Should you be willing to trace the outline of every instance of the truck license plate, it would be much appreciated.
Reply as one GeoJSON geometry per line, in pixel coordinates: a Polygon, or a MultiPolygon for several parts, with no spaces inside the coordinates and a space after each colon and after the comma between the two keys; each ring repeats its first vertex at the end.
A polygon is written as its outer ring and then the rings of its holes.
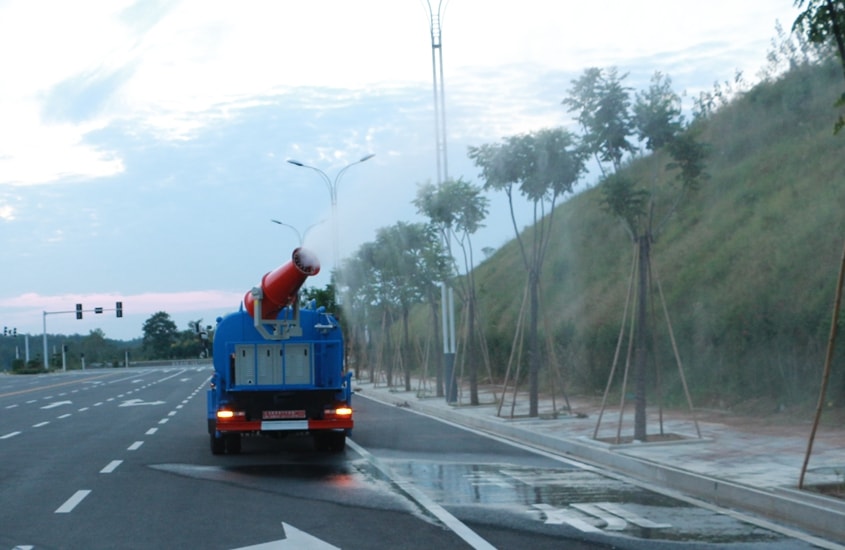
{"type": "Polygon", "coordinates": [[[262,412],[262,420],[274,420],[297,419],[306,419],[306,410],[266,410],[262,412]]]}

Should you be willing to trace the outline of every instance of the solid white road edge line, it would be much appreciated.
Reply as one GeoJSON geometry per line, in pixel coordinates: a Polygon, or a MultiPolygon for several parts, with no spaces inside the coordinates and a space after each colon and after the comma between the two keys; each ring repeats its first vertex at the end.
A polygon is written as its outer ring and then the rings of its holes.
{"type": "Polygon", "coordinates": [[[406,495],[433,515],[472,547],[479,550],[497,550],[493,546],[413,485],[394,474],[392,470],[365,449],[348,438],[346,444],[369,462],[400,488],[406,495]]]}
{"type": "MultiPolygon", "coordinates": [[[[575,461],[559,455],[550,450],[525,444],[493,433],[459,424],[422,411],[403,407],[405,411],[435,420],[454,427],[518,448],[570,465],[578,466],[587,471],[595,472],[607,477],[637,486],[687,503],[692,505],[731,517],[739,521],[760,527],[817,546],[826,550],[845,550],[845,546],[815,536],[759,517],[749,515],[742,512],[718,506],[669,488],[641,481],[588,462],[575,461]]],[[[360,397],[389,406],[395,406],[395,404],[370,395],[355,394],[360,397]]]]}

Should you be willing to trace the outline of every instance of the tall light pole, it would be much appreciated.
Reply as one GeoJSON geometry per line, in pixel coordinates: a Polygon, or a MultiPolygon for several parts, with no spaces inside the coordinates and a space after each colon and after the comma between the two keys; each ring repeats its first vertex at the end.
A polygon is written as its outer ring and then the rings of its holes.
{"type": "Polygon", "coordinates": [[[294,231],[297,235],[299,242],[300,247],[304,245],[304,241],[311,229],[324,222],[326,220],[321,220],[311,225],[306,229],[304,233],[300,233],[298,229],[294,226],[281,221],[275,219],[271,219],[270,221],[277,224],[288,227],[294,231]]]}
{"type": "Polygon", "coordinates": [[[295,160],[287,160],[288,163],[296,166],[310,169],[318,173],[324,181],[329,191],[330,195],[332,213],[333,249],[333,269],[338,270],[338,243],[339,239],[337,211],[337,187],[341,178],[346,171],[353,166],[364,162],[374,157],[376,154],[368,154],[360,159],[345,166],[338,172],[333,180],[322,170],[295,160]]]}
{"type": "Polygon", "coordinates": [[[435,114],[435,138],[437,169],[437,180],[440,185],[448,178],[448,162],[446,134],[445,94],[443,72],[442,23],[442,10],[445,9],[444,0],[438,0],[436,8],[432,7],[431,0],[427,0],[427,6],[429,11],[432,54],[433,91],[435,114]]]}
{"type": "MultiPolygon", "coordinates": [[[[442,35],[442,23],[445,0],[436,0],[436,7],[432,6],[432,0],[426,0],[429,15],[432,53],[433,94],[435,117],[435,146],[438,187],[448,180],[448,165],[443,58],[442,35]]],[[[442,284],[443,342],[444,355],[442,373],[445,380],[445,395],[447,402],[457,401],[457,391],[454,367],[456,352],[454,325],[454,305],[451,288],[447,288],[445,280],[442,284]]],[[[438,371],[437,388],[437,396],[441,395],[441,382],[440,371],[438,371]]],[[[444,240],[449,238],[444,236],[444,240]]]]}

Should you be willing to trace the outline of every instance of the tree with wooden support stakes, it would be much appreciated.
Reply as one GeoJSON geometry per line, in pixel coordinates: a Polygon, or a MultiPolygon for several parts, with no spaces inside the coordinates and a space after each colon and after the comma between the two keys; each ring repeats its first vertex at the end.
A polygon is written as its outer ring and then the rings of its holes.
{"type": "MultiPolygon", "coordinates": [[[[793,25],[793,31],[806,35],[810,42],[823,45],[833,43],[838,56],[843,73],[845,78],[845,9],[840,2],[832,0],[795,0],[796,7],[805,8],[796,19],[793,25]]],[[[803,489],[807,470],[811,455],[817,430],[822,415],[832,368],[834,350],[836,346],[845,272],[845,249],[843,249],[836,285],[830,332],[816,410],[799,478],[798,488],[803,489]]],[[[840,113],[834,127],[834,133],[838,134],[845,125],[845,117],[840,113]]],[[[845,107],[845,91],[834,105],[838,108],[845,107]]]]}
{"type": "MultiPolygon", "coordinates": [[[[481,352],[486,348],[477,310],[477,295],[474,270],[474,252],[472,244],[472,235],[480,228],[488,212],[488,199],[480,194],[482,190],[462,178],[447,180],[437,185],[429,183],[420,185],[413,203],[419,212],[427,217],[440,234],[457,288],[466,308],[467,329],[464,348],[466,361],[468,365],[470,386],[470,405],[479,405],[478,388],[478,358],[484,356],[481,352]],[[457,244],[463,261],[462,271],[453,251],[453,242],[457,244]]],[[[442,378],[438,369],[437,397],[443,397],[442,378]]],[[[432,313],[435,320],[435,336],[437,332],[435,307],[432,313]]]]}
{"type": "Polygon", "coordinates": [[[540,277],[552,234],[551,230],[557,201],[572,191],[584,171],[584,154],[575,135],[562,128],[554,128],[506,138],[503,143],[489,144],[469,148],[469,156],[481,170],[485,189],[504,191],[507,196],[513,227],[527,276],[528,301],[529,305],[527,334],[529,377],[529,416],[538,417],[540,354],[539,326],[540,311],[540,277]],[[521,232],[516,218],[514,196],[516,190],[533,206],[533,225],[531,231],[521,232]]]}
{"type": "Polygon", "coordinates": [[[636,302],[634,311],[632,349],[635,392],[634,440],[646,441],[647,369],[650,341],[648,316],[652,247],[663,226],[668,222],[688,193],[695,190],[707,176],[704,169],[707,149],[698,139],[695,125],[686,123],[681,113],[681,99],[671,89],[671,79],[659,73],[654,74],[648,90],[636,94],[632,102],[631,89],[622,84],[627,75],[621,75],[614,69],[589,68],[580,78],[575,80],[567,98],[562,103],[574,114],[583,132],[583,143],[601,170],[600,190],[602,206],[621,221],[635,247],[636,263],[636,302]],[[636,181],[625,163],[643,156],[646,150],[652,154],[657,169],[649,182],[636,181]],[[666,163],[661,168],[658,163],[665,159],[666,163]]]}

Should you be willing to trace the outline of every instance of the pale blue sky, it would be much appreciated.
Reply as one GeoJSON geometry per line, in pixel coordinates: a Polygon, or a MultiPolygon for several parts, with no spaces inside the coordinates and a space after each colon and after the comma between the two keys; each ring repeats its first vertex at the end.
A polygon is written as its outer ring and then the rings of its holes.
{"type": "MultiPolygon", "coordinates": [[[[372,152],[376,157],[347,171],[337,188],[341,257],[373,238],[378,228],[417,218],[412,203],[418,183],[435,179],[431,46],[426,3],[419,0],[118,1],[114,0],[50,1],[0,0],[0,71],[4,76],[0,94],[0,282],[0,324],[40,336],[43,311],[72,310],[75,303],[111,308],[122,299],[126,317],[48,315],[48,332],[82,333],[101,327],[109,338],[140,337],[143,321],[157,311],[168,311],[182,330],[195,318],[212,325],[215,317],[236,309],[244,293],[266,272],[287,261],[298,240],[294,231],[270,222],[274,217],[303,231],[330,216],[329,194],[318,174],[286,163],[291,158],[319,167],[332,177],[345,165],[372,152]]],[[[751,82],[764,65],[777,20],[788,30],[797,12],[791,0],[664,0],[587,2],[535,0],[452,0],[444,5],[442,26],[450,175],[477,182],[477,171],[466,157],[466,149],[518,133],[572,123],[561,104],[572,81],[587,67],[618,67],[635,87],[642,87],[656,70],[671,76],[676,90],[692,97],[742,70],[751,82]]],[[[491,196],[491,215],[475,239],[476,247],[497,247],[513,237],[504,196],[491,196]]],[[[323,287],[332,267],[331,223],[314,226],[305,242],[321,256],[323,273],[306,284],[323,287]]]]}

